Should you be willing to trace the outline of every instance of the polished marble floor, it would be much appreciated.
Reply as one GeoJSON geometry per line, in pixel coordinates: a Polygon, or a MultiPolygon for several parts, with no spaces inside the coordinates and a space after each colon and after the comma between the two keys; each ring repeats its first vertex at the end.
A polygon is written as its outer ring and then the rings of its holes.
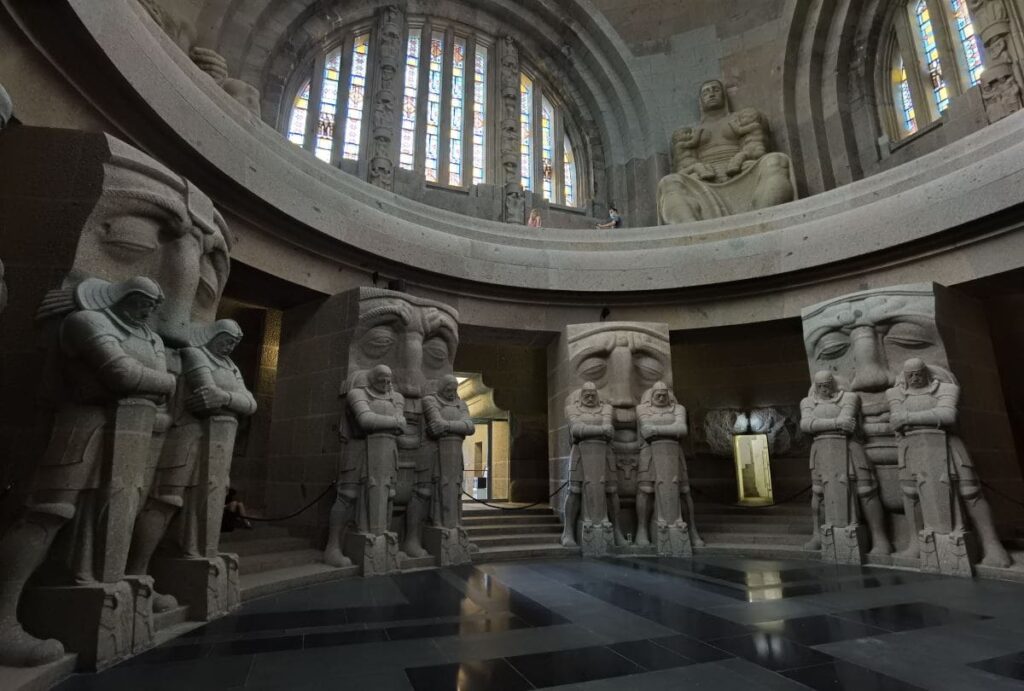
{"type": "Polygon", "coordinates": [[[583,690],[736,689],[1024,689],[1024,585],[984,580],[971,581],[884,570],[826,566],[812,563],[707,557],[698,559],[540,560],[426,571],[318,585],[250,602],[237,612],[101,674],[74,676],[56,688],[62,691],[132,689],[190,691],[209,689],[354,689],[372,691],[517,691],[538,688],[583,690]]]}

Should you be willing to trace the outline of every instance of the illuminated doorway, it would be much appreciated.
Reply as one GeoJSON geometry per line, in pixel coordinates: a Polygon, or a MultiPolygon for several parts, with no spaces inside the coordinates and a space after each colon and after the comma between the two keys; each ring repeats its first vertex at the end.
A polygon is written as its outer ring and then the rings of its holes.
{"type": "Polygon", "coordinates": [[[737,478],[739,504],[749,506],[761,506],[773,504],[769,446],[768,436],[761,434],[734,435],[733,447],[737,478]]]}
{"type": "Polygon", "coordinates": [[[459,384],[459,395],[466,404],[475,426],[474,434],[466,438],[463,445],[464,474],[463,490],[477,499],[503,501],[509,498],[510,472],[510,425],[508,412],[497,408],[493,399],[493,390],[483,384],[481,374],[457,373],[459,384]]]}

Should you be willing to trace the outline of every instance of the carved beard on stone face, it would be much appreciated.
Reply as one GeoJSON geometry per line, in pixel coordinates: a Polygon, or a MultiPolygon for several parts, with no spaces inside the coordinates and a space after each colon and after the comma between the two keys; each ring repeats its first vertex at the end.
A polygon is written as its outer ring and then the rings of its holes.
{"type": "Polygon", "coordinates": [[[225,223],[208,198],[191,184],[121,142],[109,138],[113,156],[104,166],[104,179],[102,192],[81,233],[71,273],[73,280],[92,276],[119,282],[135,276],[147,276],[161,285],[165,298],[156,309],[151,325],[171,347],[189,344],[190,328],[193,322],[212,322],[229,272],[229,257],[225,223]]]}
{"type": "Polygon", "coordinates": [[[626,424],[635,420],[635,408],[642,398],[643,393],[659,381],[669,382],[671,374],[669,340],[666,326],[661,333],[655,324],[650,325],[612,322],[598,325],[570,325],[567,329],[568,346],[571,369],[578,383],[592,382],[596,385],[601,399],[613,405],[616,424],[626,424]]]}
{"type": "Polygon", "coordinates": [[[803,317],[805,344],[811,371],[827,370],[850,382],[849,390],[865,394],[880,394],[893,385],[906,360],[914,356],[930,362],[945,363],[946,357],[936,328],[934,295],[930,286],[902,286],[852,295],[805,310],[803,317]]]}
{"type": "Polygon", "coordinates": [[[429,383],[438,381],[446,375],[451,375],[458,342],[457,313],[450,307],[397,292],[375,289],[363,289],[359,303],[360,316],[350,351],[350,371],[368,370],[376,365],[385,364],[392,370],[394,388],[408,400],[421,398],[429,389],[429,383]]]}

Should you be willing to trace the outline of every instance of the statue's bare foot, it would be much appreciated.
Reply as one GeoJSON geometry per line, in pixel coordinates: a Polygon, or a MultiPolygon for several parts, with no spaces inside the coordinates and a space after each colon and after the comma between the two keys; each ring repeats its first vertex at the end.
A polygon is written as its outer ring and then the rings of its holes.
{"type": "Polygon", "coordinates": [[[330,547],[325,550],[324,557],[324,563],[330,566],[339,567],[339,568],[344,567],[351,566],[352,562],[350,559],[343,555],[340,549],[335,547],[333,548],[330,547]]]}
{"type": "Polygon", "coordinates": [[[404,543],[403,550],[409,558],[418,558],[428,556],[428,552],[417,542],[410,542],[412,541],[404,543]]]}
{"type": "Polygon", "coordinates": [[[577,542],[573,536],[567,534],[563,534],[560,540],[560,545],[567,547],[576,547],[578,546],[577,542]]]}
{"type": "Polygon", "coordinates": [[[804,550],[816,551],[820,551],[822,547],[821,539],[819,535],[816,535],[803,545],[804,550]]]}
{"type": "Polygon", "coordinates": [[[645,547],[652,545],[647,535],[643,533],[639,533],[636,537],[635,541],[635,545],[641,547],[645,547]]]}
{"type": "Polygon", "coordinates": [[[981,564],[988,566],[1000,568],[1009,568],[1014,562],[1004,549],[1000,547],[997,549],[992,549],[986,550],[983,558],[981,564]]]}
{"type": "Polygon", "coordinates": [[[704,547],[706,544],[704,540],[696,533],[690,533],[691,545],[694,547],[704,547]]]}
{"type": "Polygon", "coordinates": [[[154,613],[160,613],[172,610],[178,607],[178,603],[176,599],[173,595],[160,593],[154,591],[153,598],[153,609],[154,613]]]}
{"type": "Polygon", "coordinates": [[[614,538],[615,546],[625,546],[630,545],[626,538],[621,531],[615,529],[614,534],[614,538]]]}
{"type": "Polygon", "coordinates": [[[894,556],[901,559],[920,559],[920,551],[919,546],[915,545],[905,550],[895,553],[894,556]]]}
{"type": "Polygon", "coordinates": [[[15,622],[0,628],[0,665],[16,667],[34,667],[54,662],[65,656],[65,650],[62,644],[54,639],[39,639],[27,634],[20,625],[15,622]]]}

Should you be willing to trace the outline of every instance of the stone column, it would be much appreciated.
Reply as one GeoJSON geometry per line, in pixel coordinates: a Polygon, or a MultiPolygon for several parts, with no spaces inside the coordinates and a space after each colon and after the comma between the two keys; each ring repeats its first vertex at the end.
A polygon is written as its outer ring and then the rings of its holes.
{"type": "Polygon", "coordinates": [[[1021,62],[1021,37],[1015,29],[1017,25],[1012,21],[1004,0],[968,0],[968,6],[978,35],[983,45],[985,69],[980,78],[983,99],[990,122],[995,122],[1020,109],[1022,105],[1022,89],[1024,85],[1021,62]]]}
{"type": "Polygon", "coordinates": [[[511,36],[505,36],[499,47],[500,68],[499,81],[501,99],[500,152],[501,168],[499,179],[503,195],[502,220],[508,223],[525,224],[525,194],[522,186],[520,165],[521,161],[520,102],[520,70],[518,50],[514,40],[511,36]]]}
{"type": "Polygon", "coordinates": [[[378,22],[378,47],[372,98],[373,105],[371,155],[369,170],[369,182],[388,191],[393,189],[395,159],[395,132],[398,111],[395,106],[402,85],[395,81],[401,65],[403,53],[402,28],[404,24],[404,15],[397,5],[389,5],[380,10],[378,22]]]}

